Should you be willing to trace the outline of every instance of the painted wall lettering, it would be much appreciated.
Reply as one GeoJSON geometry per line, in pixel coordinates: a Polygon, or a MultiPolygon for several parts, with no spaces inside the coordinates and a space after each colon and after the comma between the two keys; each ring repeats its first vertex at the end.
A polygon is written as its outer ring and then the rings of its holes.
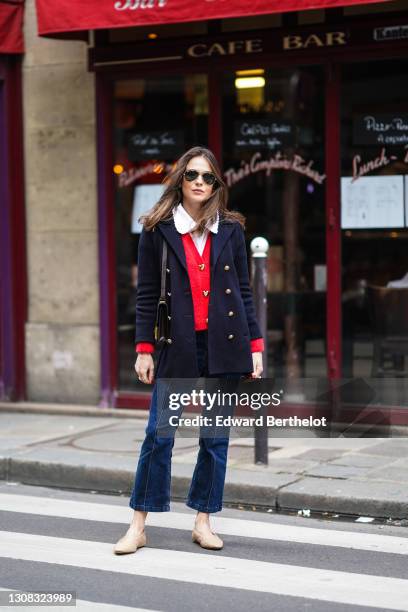
{"type": "Polygon", "coordinates": [[[259,172],[265,172],[266,176],[270,176],[271,172],[278,169],[291,170],[306,176],[317,183],[322,184],[327,176],[320,173],[312,168],[315,161],[311,160],[307,162],[299,155],[295,154],[292,158],[288,158],[279,150],[274,156],[263,160],[260,152],[254,153],[249,162],[241,161],[241,167],[237,169],[231,168],[227,169],[224,174],[228,187],[231,187],[246,177],[259,172]]]}
{"type": "MultiPolygon", "coordinates": [[[[139,167],[135,166],[129,168],[123,171],[118,177],[118,184],[120,188],[128,187],[134,183],[141,180],[145,176],[156,174],[157,176],[157,171],[158,167],[157,163],[149,163],[144,166],[139,167]]],[[[161,172],[166,174],[170,172],[172,168],[172,164],[162,164],[161,172]]]]}
{"type": "Polygon", "coordinates": [[[385,148],[382,148],[378,156],[363,162],[362,156],[358,154],[353,157],[352,164],[352,182],[372,172],[398,161],[408,164],[408,147],[405,145],[405,152],[399,157],[394,154],[387,154],[385,148]]]}

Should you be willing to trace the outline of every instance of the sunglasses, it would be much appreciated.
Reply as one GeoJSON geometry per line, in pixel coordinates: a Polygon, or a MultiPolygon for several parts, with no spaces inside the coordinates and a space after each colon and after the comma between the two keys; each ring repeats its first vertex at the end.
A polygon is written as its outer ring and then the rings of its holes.
{"type": "Polygon", "coordinates": [[[197,179],[199,177],[197,176],[202,176],[203,181],[208,185],[214,185],[216,182],[216,177],[213,173],[209,172],[200,173],[197,171],[192,169],[184,172],[184,177],[187,181],[191,182],[197,179]]]}

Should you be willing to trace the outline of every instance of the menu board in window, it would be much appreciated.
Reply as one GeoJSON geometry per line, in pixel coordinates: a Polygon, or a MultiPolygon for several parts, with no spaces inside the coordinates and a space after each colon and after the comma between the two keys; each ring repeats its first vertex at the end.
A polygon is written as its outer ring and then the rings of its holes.
{"type": "Polygon", "coordinates": [[[352,177],[341,177],[341,229],[399,228],[404,227],[404,177],[399,175],[393,176],[381,176],[359,177],[353,181],[352,177]]]}
{"type": "Polygon", "coordinates": [[[175,130],[164,130],[162,131],[145,131],[131,132],[128,136],[128,159],[133,162],[144,161],[148,159],[173,160],[181,155],[184,151],[184,132],[175,130]]]}
{"type": "Polygon", "coordinates": [[[236,151],[243,150],[259,149],[264,150],[278,150],[286,146],[294,145],[295,139],[295,133],[294,126],[288,121],[279,120],[273,121],[269,121],[261,119],[257,121],[253,120],[242,120],[234,122],[234,142],[236,151]]]}
{"type": "Polygon", "coordinates": [[[380,145],[395,146],[408,144],[408,115],[404,113],[393,114],[387,113],[368,113],[364,115],[356,115],[353,119],[353,145],[380,145]]]}

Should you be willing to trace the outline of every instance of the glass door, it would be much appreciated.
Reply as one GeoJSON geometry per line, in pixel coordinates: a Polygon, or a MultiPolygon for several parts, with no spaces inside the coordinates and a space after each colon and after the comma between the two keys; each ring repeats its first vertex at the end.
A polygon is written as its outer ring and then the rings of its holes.
{"type": "Polygon", "coordinates": [[[392,381],[406,379],[408,372],[408,102],[408,60],[388,60],[347,65],[342,68],[341,113],[341,196],[342,266],[343,376],[382,378],[383,401],[390,404],[401,404],[402,398],[396,395],[400,386],[392,381]]]}
{"type": "Polygon", "coordinates": [[[268,377],[291,378],[326,377],[326,282],[324,132],[324,73],[319,67],[267,68],[261,65],[258,69],[232,71],[224,76],[222,95],[222,144],[224,174],[230,189],[230,208],[241,211],[247,218],[246,232],[248,243],[256,236],[262,236],[270,242],[267,264],[268,314],[268,377]]]}
{"type": "Polygon", "coordinates": [[[117,176],[115,191],[115,228],[117,307],[118,387],[123,391],[133,391],[151,387],[139,382],[132,367],[135,357],[135,309],[138,263],[137,258],[140,233],[142,228],[136,220],[157,202],[162,192],[162,180],[177,158],[189,148],[197,144],[208,145],[208,91],[206,75],[195,75],[152,77],[140,79],[116,80],[114,88],[114,172],[117,176]]]}

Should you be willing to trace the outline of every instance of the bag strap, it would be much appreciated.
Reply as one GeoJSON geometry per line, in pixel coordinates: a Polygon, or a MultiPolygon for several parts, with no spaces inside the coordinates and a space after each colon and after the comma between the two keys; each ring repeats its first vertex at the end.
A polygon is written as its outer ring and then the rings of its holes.
{"type": "Polygon", "coordinates": [[[162,264],[161,262],[161,291],[160,300],[165,302],[166,298],[166,279],[167,257],[167,243],[165,239],[163,239],[162,264]]]}

